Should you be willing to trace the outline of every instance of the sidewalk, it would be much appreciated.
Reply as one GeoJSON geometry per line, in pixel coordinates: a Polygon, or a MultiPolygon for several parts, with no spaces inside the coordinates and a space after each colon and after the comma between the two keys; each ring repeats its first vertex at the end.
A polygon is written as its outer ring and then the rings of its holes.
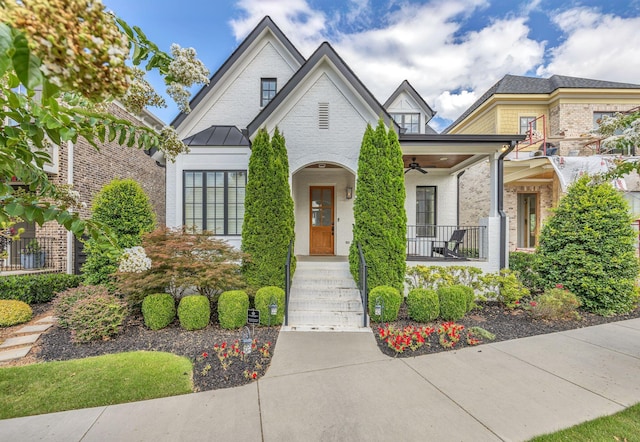
{"type": "Polygon", "coordinates": [[[294,441],[374,441],[378,440],[499,441],[518,441],[618,411],[640,401],[640,318],[621,322],[405,359],[390,359],[378,352],[373,335],[368,333],[328,333],[280,332],[269,373],[259,381],[242,387],[147,401],[0,421],[0,441],[189,441],[193,440],[294,441]]]}

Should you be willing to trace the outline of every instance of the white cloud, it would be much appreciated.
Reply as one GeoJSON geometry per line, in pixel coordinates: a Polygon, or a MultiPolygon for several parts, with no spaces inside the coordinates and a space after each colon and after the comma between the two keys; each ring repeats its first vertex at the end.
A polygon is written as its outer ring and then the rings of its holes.
{"type": "Polygon", "coordinates": [[[550,63],[537,69],[537,74],[545,77],[553,74],[564,75],[640,84],[640,58],[637,53],[640,46],[640,17],[624,18],[607,14],[599,14],[597,10],[586,8],[575,8],[559,14],[554,18],[554,23],[567,34],[562,43],[550,51],[551,56],[550,63]]]}

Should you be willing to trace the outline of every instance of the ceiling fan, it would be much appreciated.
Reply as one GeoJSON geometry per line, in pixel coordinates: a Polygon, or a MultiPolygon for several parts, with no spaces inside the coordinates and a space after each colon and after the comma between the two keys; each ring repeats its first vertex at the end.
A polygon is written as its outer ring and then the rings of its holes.
{"type": "Polygon", "coordinates": [[[404,172],[405,174],[408,172],[412,170],[417,170],[424,174],[427,174],[428,172],[420,166],[418,162],[416,162],[416,157],[412,157],[412,162],[409,163],[407,170],[406,168],[404,172]]]}

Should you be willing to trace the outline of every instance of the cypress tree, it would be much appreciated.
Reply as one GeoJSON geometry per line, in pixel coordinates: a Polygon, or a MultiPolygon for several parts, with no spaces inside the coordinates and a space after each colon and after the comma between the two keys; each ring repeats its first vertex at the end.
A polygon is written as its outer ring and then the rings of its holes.
{"type": "Polygon", "coordinates": [[[293,205],[288,178],[288,161],[285,140],[277,128],[271,141],[266,129],[260,129],[252,144],[252,151],[250,159],[245,202],[245,214],[242,235],[242,250],[249,254],[249,260],[243,263],[243,273],[249,286],[255,289],[266,286],[284,287],[284,273],[283,269],[289,245],[294,236],[294,216],[293,205]]]}
{"type": "Polygon", "coordinates": [[[354,203],[354,238],[350,250],[350,267],[354,278],[358,279],[359,260],[357,244],[361,245],[368,268],[368,286],[372,288],[382,285],[389,285],[402,290],[404,281],[405,259],[406,212],[404,206],[405,192],[402,156],[398,140],[394,132],[389,133],[381,119],[374,131],[369,124],[364,134],[359,157],[356,196],[354,203]]]}

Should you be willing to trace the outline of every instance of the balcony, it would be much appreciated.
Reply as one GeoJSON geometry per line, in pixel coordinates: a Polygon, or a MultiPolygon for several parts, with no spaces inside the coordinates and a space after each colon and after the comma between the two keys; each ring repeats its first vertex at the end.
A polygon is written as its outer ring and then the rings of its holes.
{"type": "Polygon", "coordinates": [[[54,243],[54,239],[41,237],[35,238],[23,238],[16,240],[12,240],[4,238],[0,238],[0,272],[9,272],[17,274],[29,273],[50,272],[55,270],[53,249],[54,243]]]}
{"type": "Polygon", "coordinates": [[[408,261],[486,261],[488,256],[487,226],[419,225],[407,226],[407,247],[406,252],[408,261]]]}

